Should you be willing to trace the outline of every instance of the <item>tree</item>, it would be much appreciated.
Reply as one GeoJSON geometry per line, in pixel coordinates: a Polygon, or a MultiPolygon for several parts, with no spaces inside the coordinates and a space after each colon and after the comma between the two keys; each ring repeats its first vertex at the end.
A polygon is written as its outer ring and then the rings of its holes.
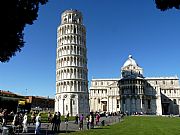
{"type": "Polygon", "coordinates": [[[155,0],[156,6],[156,7],[162,11],[163,11],[174,8],[179,9],[180,9],[180,0],[155,0]]]}
{"type": "Polygon", "coordinates": [[[20,52],[22,47],[23,47],[25,42],[24,41],[23,36],[24,38],[24,32],[23,34],[24,29],[27,24],[32,25],[34,20],[36,20],[38,16],[39,5],[41,4],[42,5],[46,4],[48,1],[49,0],[4,0],[3,3],[2,5],[1,3],[1,8],[5,9],[3,13],[0,14],[2,14],[1,23],[1,37],[0,56],[0,60],[1,62],[5,62],[9,61],[12,56],[15,56],[15,54],[18,50],[20,52]]]}

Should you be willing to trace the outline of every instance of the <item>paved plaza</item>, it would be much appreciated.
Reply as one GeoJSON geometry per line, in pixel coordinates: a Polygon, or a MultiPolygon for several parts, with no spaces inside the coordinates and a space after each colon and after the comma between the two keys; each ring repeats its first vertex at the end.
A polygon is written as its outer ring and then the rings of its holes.
{"type": "MultiPolygon", "coordinates": [[[[62,123],[61,121],[60,132],[58,132],[63,134],[73,132],[80,131],[79,128],[79,124],[75,124],[75,122],[73,121],[69,121],[68,124],[65,124],[64,120],[62,123]]],[[[121,121],[122,121],[119,116],[108,116],[110,117],[105,118],[107,117],[101,117],[99,124],[94,127],[95,129],[99,127],[100,126],[102,126],[102,123],[100,122],[104,121],[105,123],[103,124],[108,125],[109,125],[120,122],[121,121]]],[[[53,135],[56,134],[51,131],[52,125],[53,124],[48,123],[42,123],[41,128],[41,134],[44,135],[53,135]]],[[[34,135],[35,127],[35,125],[31,124],[29,125],[28,126],[28,133],[22,133],[22,130],[20,130],[19,133],[17,129],[16,135],[34,135]]],[[[85,119],[84,121],[83,130],[87,130],[86,123],[85,119]]],[[[3,133],[1,132],[0,132],[0,135],[3,133]]]]}

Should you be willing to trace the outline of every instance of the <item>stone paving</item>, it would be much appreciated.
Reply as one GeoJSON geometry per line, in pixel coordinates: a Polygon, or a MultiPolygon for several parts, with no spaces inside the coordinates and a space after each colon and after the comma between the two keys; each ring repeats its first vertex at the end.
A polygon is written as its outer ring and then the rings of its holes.
{"type": "MultiPolygon", "coordinates": [[[[68,124],[65,124],[65,122],[61,122],[60,131],[59,133],[67,133],[79,131],[79,125],[74,123],[74,121],[69,121],[68,124]]],[[[105,124],[104,122],[105,125],[109,125],[120,122],[121,121],[122,121],[119,116],[108,116],[110,117],[105,118],[107,117],[101,117],[100,120],[99,124],[94,127],[95,128],[100,127],[98,126],[102,126],[102,123],[101,123],[104,119],[105,124]]],[[[51,131],[52,125],[49,123],[42,123],[41,128],[41,134],[44,135],[53,135],[56,134],[51,131]]],[[[28,133],[22,133],[22,129],[18,130],[17,129],[16,135],[34,135],[35,127],[35,125],[31,124],[29,125],[28,126],[28,133]]],[[[83,130],[87,130],[86,123],[86,121],[84,121],[83,130]]],[[[1,131],[0,134],[1,135],[3,135],[1,131]]]]}

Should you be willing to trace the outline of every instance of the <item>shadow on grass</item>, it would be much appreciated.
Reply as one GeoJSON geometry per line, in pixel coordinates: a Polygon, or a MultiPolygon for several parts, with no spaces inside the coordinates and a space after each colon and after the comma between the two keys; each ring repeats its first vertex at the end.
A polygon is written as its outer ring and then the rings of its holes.
{"type": "Polygon", "coordinates": [[[66,133],[77,132],[72,130],[65,131],[67,130],[62,130],[59,132],[57,133],[66,133]]]}
{"type": "Polygon", "coordinates": [[[96,127],[98,128],[94,128],[91,130],[102,129],[110,129],[107,127],[96,127]]]}

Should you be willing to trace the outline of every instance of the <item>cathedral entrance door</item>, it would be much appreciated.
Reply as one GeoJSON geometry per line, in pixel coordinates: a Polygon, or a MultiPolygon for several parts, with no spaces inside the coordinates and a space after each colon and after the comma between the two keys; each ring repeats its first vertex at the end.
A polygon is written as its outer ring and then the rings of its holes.
{"type": "Polygon", "coordinates": [[[107,111],[107,101],[101,101],[103,105],[103,110],[104,112],[107,111]]]}
{"type": "Polygon", "coordinates": [[[169,103],[162,103],[162,114],[165,115],[169,115],[169,103]]]}

